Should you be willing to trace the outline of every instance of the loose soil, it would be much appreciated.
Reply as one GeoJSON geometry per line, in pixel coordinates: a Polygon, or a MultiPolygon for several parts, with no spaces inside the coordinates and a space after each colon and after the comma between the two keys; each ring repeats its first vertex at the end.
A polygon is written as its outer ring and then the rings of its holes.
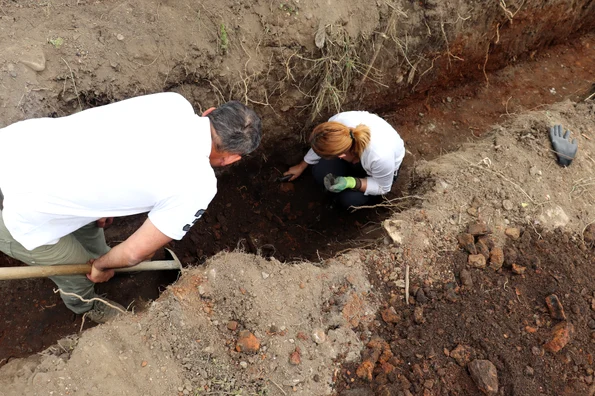
{"type": "MultiPolygon", "coordinates": [[[[389,344],[393,356],[389,361],[395,369],[387,373],[378,362],[371,383],[356,376],[358,363],[345,365],[341,371],[339,395],[368,394],[367,392],[353,393],[358,389],[373,390],[376,395],[398,395],[406,390],[414,394],[482,395],[467,373],[467,363],[474,359],[488,359],[497,367],[501,395],[590,395],[593,391],[593,358],[595,351],[593,340],[595,323],[593,309],[595,286],[591,268],[595,258],[593,250],[586,250],[565,233],[527,229],[518,241],[509,240],[504,247],[506,252],[512,250],[518,254],[517,263],[527,268],[525,275],[515,275],[509,267],[496,272],[492,270],[468,269],[466,252],[457,251],[446,254],[442,259],[445,265],[453,266],[456,279],[449,283],[430,286],[414,282],[412,288],[422,290],[417,299],[411,296],[411,306],[394,297],[402,295],[402,290],[377,279],[373,284],[392,297],[381,310],[393,306],[400,316],[397,323],[387,323],[379,316],[371,327],[372,339],[378,337],[389,344]],[[545,303],[547,295],[556,294],[563,305],[568,322],[574,325],[575,331],[570,344],[557,354],[545,351],[543,345],[551,339],[551,328],[561,321],[552,318],[545,303]],[[470,272],[473,285],[464,285],[460,275],[462,270],[470,272]],[[451,352],[460,345],[468,349],[463,358],[451,352]],[[415,309],[423,309],[423,322],[414,319],[415,309]]],[[[380,257],[367,253],[367,261],[381,271],[386,268],[380,257]]]]}

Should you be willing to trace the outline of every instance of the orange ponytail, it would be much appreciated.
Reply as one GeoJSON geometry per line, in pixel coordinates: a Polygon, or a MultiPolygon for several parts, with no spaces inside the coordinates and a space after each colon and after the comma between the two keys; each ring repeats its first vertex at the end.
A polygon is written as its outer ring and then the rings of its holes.
{"type": "Polygon", "coordinates": [[[321,158],[334,158],[348,151],[352,151],[358,158],[361,158],[363,152],[370,142],[370,129],[366,126],[362,124],[358,125],[354,130],[340,123],[331,121],[320,124],[314,128],[309,140],[312,148],[321,158]]]}

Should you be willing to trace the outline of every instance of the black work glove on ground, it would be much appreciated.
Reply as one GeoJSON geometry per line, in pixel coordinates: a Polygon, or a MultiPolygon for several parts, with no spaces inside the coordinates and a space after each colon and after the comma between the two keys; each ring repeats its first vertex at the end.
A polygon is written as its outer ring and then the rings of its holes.
{"type": "Polygon", "coordinates": [[[562,134],[563,130],[561,125],[555,125],[554,127],[549,128],[549,133],[553,148],[558,158],[558,163],[562,166],[569,166],[576,155],[578,147],[576,139],[569,140],[570,134],[571,132],[567,129],[564,135],[562,134]]]}

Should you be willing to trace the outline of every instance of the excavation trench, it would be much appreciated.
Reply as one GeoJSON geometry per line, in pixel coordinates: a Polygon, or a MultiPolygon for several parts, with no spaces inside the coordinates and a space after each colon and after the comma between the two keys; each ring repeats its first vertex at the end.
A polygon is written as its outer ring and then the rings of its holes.
{"type": "MultiPolygon", "coordinates": [[[[380,222],[393,211],[401,208],[363,210],[348,214],[330,208],[326,193],[315,186],[309,172],[294,183],[280,183],[276,181],[282,172],[299,160],[305,151],[305,146],[295,145],[288,150],[274,150],[275,142],[269,141],[265,148],[224,172],[219,179],[219,192],[203,218],[182,241],[172,243],[172,249],[177,253],[184,265],[200,265],[206,258],[224,250],[242,249],[248,252],[270,256],[285,262],[304,259],[317,262],[348,249],[383,243],[380,222]]],[[[553,47],[537,54],[532,60],[489,74],[489,85],[483,80],[460,84],[450,88],[429,90],[423,98],[408,99],[392,105],[374,103],[362,104],[361,108],[390,108],[383,116],[394,125],[404,139],[408,151],[399,180],[394,187],[390,197],[399,197],[416,194],[423,183],[411,171],[416,160],[429,160],[445,152],[456,150],[461,144],[476,141],[494,124],[501,122],[510,115],[566,99],[581,101],[592,93],[592,72],[595,68],[595,57],[591,55],[595,44],[594,36],[587,36],[575,42],[553,47]]],[[[44,349],[63,336],[77,332],[81,327],[81,318],[70,313],[53,290],[53,282],[43,279],[0,282],[5,313],[0,324],[0,365],[12,358],[26,356],[44,349]]],[[[144,302],[157,298],[161,290],[176,280],[178,274],[169,272],[122,275],[99,287],[100,292],[125,305],[132,303],[141,310],[144,302]]],[[[105,235],[112,246],[130,235],[144,219],[143,215],[117,219],[105,235]]],[[[13,260],[2,257],[0,266],[20,265],[13,260]]],[[[416,201],[403,201],[408,205],[414,205],[416,201]]]]}

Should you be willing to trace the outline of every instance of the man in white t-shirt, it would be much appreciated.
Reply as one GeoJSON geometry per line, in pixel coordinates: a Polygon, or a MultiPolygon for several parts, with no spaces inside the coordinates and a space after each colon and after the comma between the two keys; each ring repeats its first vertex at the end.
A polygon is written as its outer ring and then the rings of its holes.
{"type": "MultiPolygon", "coordinates": [[[[86,276],[59,276],[51,278],[63,292],[76,294],[87,300],[95,296],[94,283],[108,281],[114,274],[113,269],[134,266],[150,256],[173,239],[180,240],[200,218],[215,195],[217,188],[213,167],[229,165],[257,148],[261,138],[261,121],[255,112],[238,102],[229,102],[216,109],[210,108],[199,117],[185,98],[175,93],[159,93],[134,98],[86,110],[66,117],[30,119],[0,129],[0,189],[3,196],[3,208],[0,214],[0,251],[29,265],[49,265],[93,262],[92,271],[86,276]],[[110,249],[106,244],[102,226],[113,217],[130,215],[148,212],[148,218],[141,227],[126,240],[110,249]]],[[[84,302],[74,296],[62,294],[62,298],[68,307],[77,314],[87,313],[89,319],[103,323],[118,312],[102,303],[84,302]]]]}

